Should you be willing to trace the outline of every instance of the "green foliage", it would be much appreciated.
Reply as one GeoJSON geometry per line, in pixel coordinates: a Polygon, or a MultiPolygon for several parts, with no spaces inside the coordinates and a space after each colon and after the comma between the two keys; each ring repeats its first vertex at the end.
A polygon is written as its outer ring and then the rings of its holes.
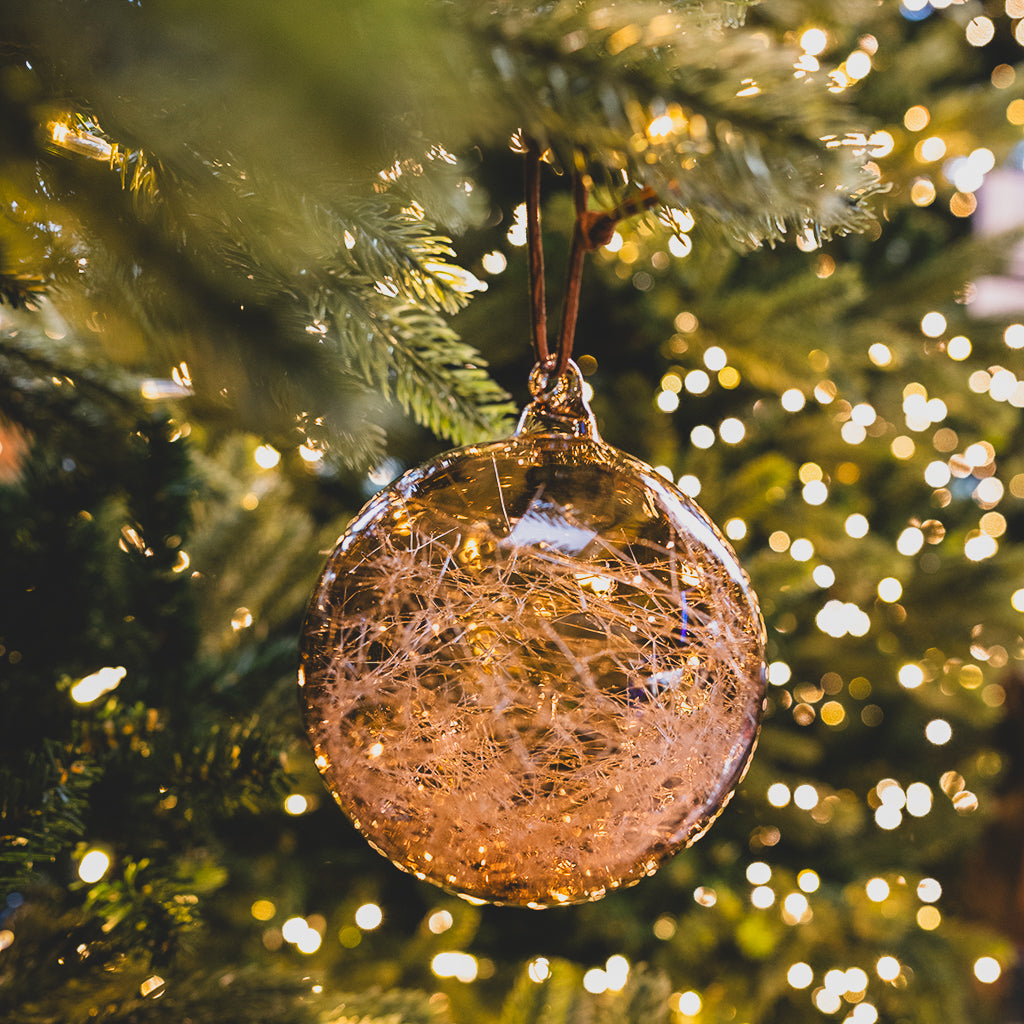
{"type": "Polygon", "coordinates": [[[535,966],[520,974],[503,1007],[500,1024],[628,1024],[667,1024],[670,1018],[669,1002],[670,986],[667,978],[660,974],[642,969],[632,972],[627,982],[620,989],[594,994],[586,992],[581,985],[582,973],[576,965],[558,959],[544,962],[541,971],[535,966]]]}
{"type": "Polygon", "coordinates": [[[75,844],[85,832],[89,790],[97,776],[97,767],[82,757],[79,751],[63,749],[56,740],[46,739],[39,750],[27,750],[20,762],[0,765],[0,826],[3,830],[0,852],[0,889],[6,893],[16,891],[28,881],[34,871],[42,870],[75,844]]]}

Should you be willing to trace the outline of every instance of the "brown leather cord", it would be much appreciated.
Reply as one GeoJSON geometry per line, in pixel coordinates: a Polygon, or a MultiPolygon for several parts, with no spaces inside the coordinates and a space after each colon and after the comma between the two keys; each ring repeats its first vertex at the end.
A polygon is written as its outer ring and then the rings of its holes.
{"type": "Polygon", "coordinates": [[[547,340],[545,283],[540,214],[540,150],[534,139],[526,139],[525,152],[525,195],[529,281],[531,304],[531,329],[536,362],[549,367],[552,361],[547,340]]]}
{"type": "Polygon", "coordinates": [[[557,376],[564,373],[571,357],[579,308],[583,266],[586,253],[607,244],[611,239],[619,221],[649,208],[659,201],[654,189],[648,187],[607,213],[596,213],[587,210],[587,190],[579,174],[574,175],[573,185],[574,191],[575,221],[570,253],[561,323],[558,339],[557,353],[553,358],[548,343],[542,238],[540,220],[540,151],[534,139],[526,139],[525,184],[529,278],[531,301],[531,325],[536,361],[557,376]]]}

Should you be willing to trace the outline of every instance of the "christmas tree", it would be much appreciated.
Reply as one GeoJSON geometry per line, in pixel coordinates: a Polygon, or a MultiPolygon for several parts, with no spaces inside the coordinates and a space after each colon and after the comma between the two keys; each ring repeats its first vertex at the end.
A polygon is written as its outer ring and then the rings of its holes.
{"type": "Polygon", "coordinates": [[[1024,292],[1014,260],[1024,184],[1024,5],[742,3],[287,0],[271,5],[176,0],[38,0],[0,10],[0,566],[0,1015],[11,1022],[544,1022],[1007,1024],[1019,1019],[1024,783],[1021,755],[1024,579],[1024,292]],[[699,501],[732,542],[758,593],[768,632],[768,705],[756,755],[735,797],[705,837],[635,886],[578,906],[539,911],[472,904],[400,872],[369,848],[325,793],[302,724],[295,688],[302,614],[326,554],[360,505],[401,472],[453,445],[508,435],[533,363],[523,151],[538,153],[552,336],[578,224],[607,228],[586,260],[574,348],[604,440],[643,459],[699,501]]]}

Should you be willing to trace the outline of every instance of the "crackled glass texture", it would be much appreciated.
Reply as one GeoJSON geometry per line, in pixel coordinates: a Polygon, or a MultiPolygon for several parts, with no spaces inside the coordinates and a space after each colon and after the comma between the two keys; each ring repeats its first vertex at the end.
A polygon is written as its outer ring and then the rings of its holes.
{"type": "Polygon", "coordinates": [[[692,501],[643,463],[601,442],[590,420],[565,432],[556,420],[526,416],[517,434],[507,440],[454,450],[410,472],[366,504],[340,540],[317,583],[302,635],[301,698],[319,769],[336,800],[371,844],[401,868],[464,896],[497,903],[538,907],[587,901],[653,873],[665,859],[700,836],[729,799],[753,752],[764,702],[763,625],[748,580],[723,536],[692,501]]]}

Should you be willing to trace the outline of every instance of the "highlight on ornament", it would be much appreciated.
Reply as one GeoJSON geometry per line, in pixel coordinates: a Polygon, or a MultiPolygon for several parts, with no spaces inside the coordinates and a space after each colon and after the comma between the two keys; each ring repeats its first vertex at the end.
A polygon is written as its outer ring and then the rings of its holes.
{"type": "Polygon", "coordinates": [[[581,396],[579,371],[572,365],[557,381],[542,375],[515,435],[505,440],[457,449],[407,473],[358,512],[326,564],[309,605],[302,638],[301,699],[317,765],[336,800],[372,845],[401,868],[470,899],[533,907],[580,903],[634,883],[702,834],[727,802],[753,751],[765,701],[764,626],[748,580],[725,539],[693,501],[643,463],[602,442],[581,396]]]}

